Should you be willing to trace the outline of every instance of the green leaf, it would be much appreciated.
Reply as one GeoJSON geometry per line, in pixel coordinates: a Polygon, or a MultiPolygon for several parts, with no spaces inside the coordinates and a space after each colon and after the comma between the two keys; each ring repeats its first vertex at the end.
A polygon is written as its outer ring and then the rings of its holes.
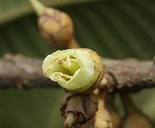
{"type": "MultiPolygon", "coordinates": [[[[0,24],[7,22],[11,20],[13,20],[19,17],[24,16],[32,12],[33,10],[30,4],[29,0],[1,0],[0,3],[0,24]]],[[[49,0],[51,1],[47,0],[39,0],[46,5],[54,7],[57,6],[62,6],[66,5],[71,4],[81,3],[89,1],[89,2],[91,1],[95,1],[93,0],[49,0]]]]}
{"type": "MultiPolygon", "coordinates": [[[[155,2],[151,0],[129,0],[131,1],[124,0],[116,1],[112,0],[106,1],[85,2],[86,0],[63,0],[51,0],[50,2],[47,0],[43,2],[48,5],[56,6],[60,9],[66,12],[73,18],[75,29],[75,36],[77,40],[82,47],[89,47],[96,51],[102,56],[111,58],[122,59],[132,57],[143,59],[152,59],[155,54],[155,35],[154,37],[155,29],[155,2]]],[[[25,90],[27,91],[12,89],[10,90],[0,90],[0,99],[1,103],[0,108],[0,127],[5,128],[44,128],[42,127],[50,128],[52,127],[59,128],[63,127],[63,121],[59,111],[61,104],[61,99],[64,93],[61,89],[45,89],[25,90]]],[[[50,48],[42,38],[38,32],[36,15],[30,13],[32,9],[28,1],[20,0],[0,0],[0,24],[1,22],[0,31],[0,54],[1,56],[6,53],[20,53],[29,56],[42,58],[56,50],[56,48],[50,48]]],[[[155,122],[155,103],[154,99],[155,99],[154,89],[149,90],[143,90],[142,92],[133,95],[135,103],[155,122]]]]}

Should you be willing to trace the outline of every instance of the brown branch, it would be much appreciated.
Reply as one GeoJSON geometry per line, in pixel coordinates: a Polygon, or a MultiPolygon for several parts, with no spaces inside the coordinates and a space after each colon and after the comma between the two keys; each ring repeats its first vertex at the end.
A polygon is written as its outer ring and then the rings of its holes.
{"type": "MultiPolygon", "coordinates": [[[[43,76],[42,71],[41,64],[42,66],[42,60],[24,56],[22,55],[12,55],[8,54],[1,58],[0,61],[0,88],[6,88],[10,87],[23,88],[44,87],[60,87],[54,82],[53,82],[49,79],[43,76]]],[[[155,87],[155,66],[153,62],[154,61],[140,61],[131,59],[125,60],[115,60],[103,58],[103,63],[105,66],[105,73],[104,80],[106,80],[106,82],[101,83],[111,89],[115,88],[119,89],[123,87],[136,88],[144,88],[155,87]]]]}
{"type": "Polygon", "coordinates": [[[0,60],[0,88],[14,87],[19,88],[25,88],[42,87],[54,87],[58,85],[55,83],[43,76],[42,71],[42,66],[41,68],[42,62],[42,60],[40,59],[36,59],[28,57],[21,55],[13,55],[7,54],[1,59],[0,60]]]}
{"type": "Polygon", "coordinates": [[[107,79],[107,83],[106,83],[109,88],[114,89],[112,88],[117,88],[119,89],[123,87],[127,87],[129,90],[129,88],[132,90],[136,90],[138,89],[155,87],[155,66],[154,62],[149,60],[150,61],[140,61],[135,59],[117,60],[107,59],[103,59],[103,63],[105,66],[106,73],[104,77],[107,79]]]}

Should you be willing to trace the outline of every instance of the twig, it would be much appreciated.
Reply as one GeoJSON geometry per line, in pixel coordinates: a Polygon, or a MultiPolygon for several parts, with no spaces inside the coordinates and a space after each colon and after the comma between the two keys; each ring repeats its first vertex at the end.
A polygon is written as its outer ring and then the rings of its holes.
{"type": "Polygon", "coordinates": [[[110,88],[117,88],[119,89],[123,87],[127,87],[129,89],[134,90],[138,89],[155,87],[155,66],[153,62],[153,60],[145,61],[140,61],[135,59],[117,60],[107,59],[103,59],[103,63],[105,66],[106,73],[105,77],[107,80],[110,88]]]}
{"type": "MultiPolygon", "coordinates": [[[[44,60],[24,56],[22,55],[13,55],[7,54],[2,58],[0,60],[0,88],[9,88],[13,87],[17,88],[21,88],[48,87],[59,87],[57,83],[53,82],[49,79],[44,76],[43,77],[42,68],[42,61],[44,60]]],[[[118,89],[125,87],[133,89],[138,88],[140,89],[145,88],[155,87],[155,66],[152,59],[152,61],[140,61],[131,59],[125,60],[115,60],[103,58],[103,63],[105,67],[105,72],[104,79],[101,84],[103,87],[107,87],[111,89],[117,88],[118,89]]]]}
{"type": "Polygon", "coordinates": [[[0,88],[6,88],[10,87],[21,88],[25,88],[42,87],[49,87],[51,86],[54,87],[58,85],[55,83],[43,76],[42,71],[41,64],[42,66],[42,60],[40,59],[36,59],[28,57],[21,55],[13,55],[7,54],[1,59],[0,60],[0,88]]]}

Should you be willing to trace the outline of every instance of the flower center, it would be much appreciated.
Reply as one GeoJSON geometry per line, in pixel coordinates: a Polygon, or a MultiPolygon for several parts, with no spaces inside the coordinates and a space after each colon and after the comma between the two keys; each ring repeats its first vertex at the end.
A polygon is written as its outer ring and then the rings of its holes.
{"type": "Polygon", "coordinates": [[[51,66],[49,66],[49,67],[46,71],[46,72],[50,71],[52,72],[54,77],[60,78],[60,77],[65,80],[68,81],[69,81],[77,70],[80,69],[80,66],[76,58],[71,55],[69,56],[68,56],[65,58],[57,57],[51,60],[51,66]]]}

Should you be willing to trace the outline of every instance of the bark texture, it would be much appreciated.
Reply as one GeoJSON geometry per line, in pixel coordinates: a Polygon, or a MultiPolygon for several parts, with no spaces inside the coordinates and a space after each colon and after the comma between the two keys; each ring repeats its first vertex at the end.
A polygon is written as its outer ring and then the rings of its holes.
{"type": "Polygon", "coordinates": [[[146,61],[140,61],[135,59],[117,60],[107,59],[103,59],[103,63],[105,66],[105,73],[106,71],[105,78],[107,74],[107,79],[109,79],[108,83],[110,88],[116,88],[121,89],[119,88],[125,87],[136,90],[137,89],[148,88],[155,87],[155,66],[154,62],[150,60],[146,61]]]}

